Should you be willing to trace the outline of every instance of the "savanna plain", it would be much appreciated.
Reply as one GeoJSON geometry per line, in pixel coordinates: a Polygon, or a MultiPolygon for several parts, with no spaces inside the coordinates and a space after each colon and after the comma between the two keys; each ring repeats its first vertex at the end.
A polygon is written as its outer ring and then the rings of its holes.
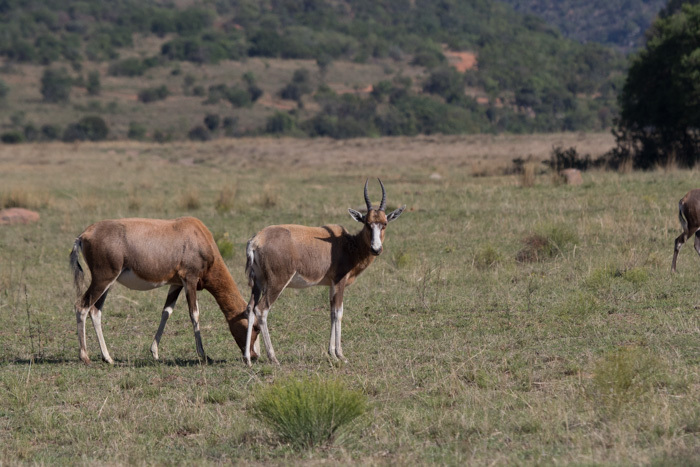
{"type": "Polygon", "coordinates": [[[564,135],[429,137],[338,141],[289,139],[225,139],[204,143],[159,144],[126,142],[0,146],[0,200],[3,206],[20,206],[39,211],[39,223],[0,227],[0,464],[179,464],[453,464],[631,464],[686,465],[700,462],[700,335],[698,274],[700,263],[690,241],[680,253],[677,275],[670,274],[674,238],[680,233],[676,203],[688,190],[699,186],[699,172],[664,168],[647,172],[585,172],[582,186],[566,186],[538,167],[530,181],[506,171],[515,157],[545,159],[556,144],[596,156],[613,146],[610,135],[564,135]],[[79,362],[74,309],[75,295],[67,259],[74,240],[89,224],[105,218],[196,216],[209,227],[245,299],[250,294],[244,275],[246,241],[265,225],[287,223],[314,225],[337,223],[358,231],[346,208],[363,208],[362,187],[369,176],[372,201],[380,201],[379,176],[386,186],[389,210],[406,203],[406,212],[387,228],[384,252],[345,294],[343,345],[348,364],[331,363],[326,354],[330,326],[327,289],[286,290],[271,310],[268,324],[281,366],[271,366],[264,355],[248,369],[211,295],[199,293],[203,345],[212,362],[199,364],[184,297],[179,302],[160,342],[160,361],[154,361],[149,351],[167,289],[139,293],[116,284],[103,309],[103,331],[115,366],[101,362],[94,332],[88,323],[88,347],[93,363],[87,366],[79,362]],[[367,397],[367,411],[325,444],[301,451],[282,441],[250,412],[258,394],[277,380],[309,377],[338,381],[367,397]]]}

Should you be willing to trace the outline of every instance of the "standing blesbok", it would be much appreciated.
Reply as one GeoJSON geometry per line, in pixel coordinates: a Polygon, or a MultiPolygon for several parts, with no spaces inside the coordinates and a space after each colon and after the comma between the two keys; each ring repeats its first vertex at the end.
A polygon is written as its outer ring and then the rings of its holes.
{"type": "Polygon", "coordinates": [[[695,234],[694,248],[700,256],[700,238],[698,230],[700,230],[700,189],[693,189],[686,194],[679,202],[679,218],[683,231],[675,240],[674,245],[674,251],[671,271],[676,272],[676,264],[678,253],[686,240],[695,234]]]}
{"type": "Polygon", "coordinates": [[[86,364],[90,362],[86,347],[85,326],[86,317],[89,312],[99,343],[103,360],[113,364],[103,337],[101,325],[101,311],[110,288],[116,281],[133,290],[149,290],[166,285],[170,286],[160,322],[151,349],[154,358],[158,360],[158,346],[166,323],[184,287],[195,335],[197,354],[206,361],[199,328],[199,311],[196,294],[198,290],[205,289],[212,294],[224,315],[230,330],[242,352],[248,355],[251,351],[243,352],[246,338],[250,339],[245,312],[246,304],[223,260],[211,233],[200,220],[189,216],[172,220],[143,219],[137,218],[114,220],[104,220],[91,225],[75,240],[70,257],[76,289],[79,294],[84,274],[78,258],[80,250],[91,273],[91,283],[75,306],[81,360],[86,364]]]}
{"type": "Polygon", "coordinates": [[[264,228],[248,242],[246,272],[252,292],[248,307],[248,327],[244,357],[249,367],[251,363],[249,347],[253,334],[253,325],[258,323],[269,359],[278,365],[270,339],[267,323],[267,318],[270,308],[285,288],[304,288],[319,285],[330,286],[331,330],[328,352],[333,359],[337,358],[345,361],[341,345],[341,327],[343,312],[343,296],[345,288],[353,283],[359,274],[363,272],[383,250],[382,244],[387,224],[400,216],[405,206],[386,215],[386,192],[380,179],[382,198],[379,208],[373,208],[368,195],[368,179],[363,190],[368,214],[349,209],[350,217],[365,225],[359,233],[351,235],[340,225],[328,225],[320,227],[309,227],[297,225],[277,225],[264,228]]]}

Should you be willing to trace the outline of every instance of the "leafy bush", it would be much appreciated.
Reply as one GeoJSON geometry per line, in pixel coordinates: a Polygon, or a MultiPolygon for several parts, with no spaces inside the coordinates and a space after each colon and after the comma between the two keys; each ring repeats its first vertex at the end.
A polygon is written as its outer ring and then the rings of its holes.
{"type": "Polygon", "coordinates": [[[266,124],[266,132],[274,134],[287,134],[292,132],[296,127],[296,123],[293,117],[287,113],[278,111],[277,111],[270,117],[268,117],[266,124]]]}
{"type": "Polygon", "coordinates": [[[573,168],[584,171],[594,166],[600,165],[602,159],[593,162],[589,154],[583,155],[584,156],[579,155],[575,147],[571,147],[566,150],[559,146],[554,146],[551,152],[550,159],[547,161],[543,161],[543,163],[555,171],[558,172],[565,169],[573,168]]]}
{"type": "Polygon", "coordinates": [[[157,101],[166,99],[170,94],[168,88],[164,85],[160,85],[162,86],[148,88],[143,90],[139,92],[138,97],[139,100],[144,103],[149,103],[157,101]]]}
{"type": "Polygon", "coordinates": [[[44,102],[56,103],[63,102],[69,101],[71,88],[73,84],[73,80],[67,71],[63,68],[59,69],[46,69],[43,74],[41,80],[41,92],[44,102]]]}
{"type": "Polygon", "coordinates": [[[4,81],[0,80],[0,99],[4,99],[8,94],[10,89],[4,81]]]}
{"type": "Polygon", "coordinates": [[[86,85],[86,89],[89,95],[94,96],[99,95],[101,91],[101,86],[100,75],[98,71],[93,71],[88,74],[88,79],[86,85]]]}
{"type": "Polygon", "coordinates": [[[220,123],[220,119],[219,115],[215,114],[207,114],[204,119],[204,122],[205,126],[210,130],[208,131],[213,131],[217,129],[218,128],[220,123]]]}
{"type": "Polygon", "coordinates": [[[207,141],[211,139],[211,135],[209,131],[203,126],[199,125],[192,128],[188,133],[188,138],[193,141],[207,141]]]}
{"type": "Polygon", "coordinates": [[[107,124],[100,116],[88,116],[83,118],[76,123],[70,124],[64,131],[62,139],[64,142],[83,141],[98,141],[105,140],[109,131],[107,124]]]}
{"type": "Polygon", "coordinates": [[[359,392],[350,390],[338,380],[324,381],[319,378],[296,379],[290,378],[275,383],[262,391],[255,400],[252,410],[254,416],[270,426],[284,442],[288,442],[297,449],[310,448],[317,445],[332,442],[339,430],[364,413],[366,409],[366,397],[359,392]]]}
{"type": "Polygon", "coordinates": [[[17,131],[11,131],[0,134],[0,141],[6,144],[16,144],[24,142],[24,136],[21,132],[17,131]]]}
{"type": "Polygon", "coordinates": [[[147,130],[146,127],[136,122],[129,122],[129,127],[127,135],[129,139],[141,140],[145,138],[147,130]]]}
{"type": "Polygon", "coordinates": [[[61,134],[61,128],[57,125],[44,124],[41,129],[42,138],[48,141],[59,139],[61,134]]]}

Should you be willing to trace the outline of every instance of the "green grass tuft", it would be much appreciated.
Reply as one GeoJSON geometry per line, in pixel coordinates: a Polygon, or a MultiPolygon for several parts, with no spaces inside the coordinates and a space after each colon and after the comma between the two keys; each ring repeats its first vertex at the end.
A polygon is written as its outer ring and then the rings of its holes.
{"type": "Polygon", "coordinates": [[[363,414],[366,409],[366,398],[362,393],[348,389],[344,384],[336,380],[323,380],[317,377],[301,379],[291,378],[280,381],[265,389],[255,400],[253,410],[255,417],[269,425],[283,441],[289,443],[298,450],[332,442],[338,430],[363,414]]]}

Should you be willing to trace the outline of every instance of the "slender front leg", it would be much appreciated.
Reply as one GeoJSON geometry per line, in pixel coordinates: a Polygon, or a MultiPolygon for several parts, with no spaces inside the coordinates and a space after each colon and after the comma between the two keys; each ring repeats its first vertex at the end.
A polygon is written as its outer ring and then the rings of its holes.
{"type": "Polygon", "coordinates": [[[260,326],[268,357],[273,364],[279,365],[279,361],[276,359],[274,350],[272,346],[268,328],[267,323],[267,317],[269,312],[269,308],[265,308],[255,313],[260,315],[260,326]]]}
{"type": "Polygon", "coordinates": [[[188,302],[190,316],[193,327],[196,344],[197,353],[200,358],[206,362],[206,356],[204,351],[200,332],[198,303],[196,297],[196,278],[188,281],[185,285],[187,302],[188,302]]]}
{"type": "Polygon", "coordinates": [[[336,284],[332,284],[330,288],[331,327],[331,332],[330,336],[328,352],[332,359],[339,359],[344,362],[348,362],[343,355],[341,342],[342,330],[343,302],[344,282],[336,284]]]}
{"type": "Polygon", "coordinates": [[[173,311],[180,293],[183,287],[179,285],[171,285],[169,289],[165,304],[163,309],[160,323],[152,344],[151,349],[152,354],[155,360],[159,360],[159,344],[166,324],[173,311]]]}

